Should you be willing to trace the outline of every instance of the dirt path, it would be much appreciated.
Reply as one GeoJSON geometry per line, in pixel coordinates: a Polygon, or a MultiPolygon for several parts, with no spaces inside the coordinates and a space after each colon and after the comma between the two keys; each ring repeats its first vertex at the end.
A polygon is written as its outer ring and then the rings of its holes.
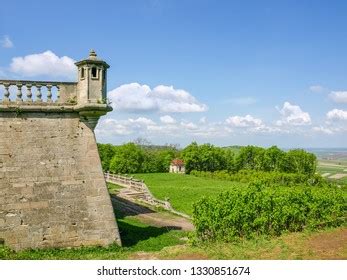
{"type": "Polygon", "coordinates": [[[329,177],[329,179],[341,179],[347,176],[347,174],[343,173],[337,173],[329,177]]]}
{"type": "Polygon", "coordinates": [[[158,212],[148,207],[139,204],[134,201],[123,198],[113,194],[111,196],[112,203],[117,212],[120,217],[132,216],[147,224],[158,227],[165,227],[173,229],[188,231],[192,231],[194,228],[192,224],[188,219],[174,215],[170,213],[166,212],[158,212]]]}
{"type": "Polygon", "coordinates": [[[347,251],[347,228],[343,228],[336,231],[327,233],[321,233],[316,235],[308,240],[307,247],[311,249],[315,254],[318,258],[325,259],[346,259],[347,251]],[[335,253],[339,251],[339,254],[335,253]]]}

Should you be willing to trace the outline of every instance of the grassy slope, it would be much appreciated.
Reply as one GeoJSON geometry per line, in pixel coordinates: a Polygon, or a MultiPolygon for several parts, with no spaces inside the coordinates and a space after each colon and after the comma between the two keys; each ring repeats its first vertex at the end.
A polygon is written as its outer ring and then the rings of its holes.
{"type": "Polygon", "coordinates": [[[192,215],[192,203],[203,196],[207,196],[216,195],[221,192],[232,188],[245,186],[244,184],[236,182],[227,181],[203,178],[180,174],[164,173],[154,173],[150,174],[137,174],[133,176],[137,178],[143,179],[155,197],[162,199],[169,198],[172,205],[176,210],[192,215]]]}
{"type": "Polygon", "coordinates": [[[252,240],[247,240],[236,243],[212,243],[202,244],[198,246],[192,246],[186,243],[183,239],[185,233],[173,231],[163,233],[154,228],[143,224],[139,224],[136,220],[126,220],[119,224],[124,234],[128,235],[125,247],[111,246],[107,248],[94,247],[90,248],[70,249],[54,249],[27,251],[16,253],[0,246],[0,259],[87,259],[198,259],[310,259],[347,259],[347,228],[343,227],[331,229],[326,229],[316,232],[307,231],[299,233],[291,233],[285,234],[279,237],[269,238],[259,238],[252,240]]]}

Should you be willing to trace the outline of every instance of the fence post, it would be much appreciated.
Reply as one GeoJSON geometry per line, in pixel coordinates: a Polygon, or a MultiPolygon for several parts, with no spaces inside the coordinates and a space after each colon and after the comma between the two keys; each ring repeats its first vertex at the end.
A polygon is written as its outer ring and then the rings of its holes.
{"type": "Polygon", "coordinates": [[[169,201],[166,200],[165,203],[165,208],[169,210],[171,209],[171,205],[169,201]]]}

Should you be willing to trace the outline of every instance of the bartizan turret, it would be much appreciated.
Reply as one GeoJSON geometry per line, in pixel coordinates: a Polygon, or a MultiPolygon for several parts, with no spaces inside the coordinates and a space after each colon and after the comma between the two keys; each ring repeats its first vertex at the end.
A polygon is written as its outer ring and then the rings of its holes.
{"type": "Polygon", "coordinates": [[[112,107],[108,105],[107,94],[107,70],[109,66],[106,62],[98,58],[95,51],[91,50],[88,58],[75,63],[78,68],[77,97],[77,105],[76,110],[80,112],[81,120],[86,122],[90,128],[94,129],[100,117],[110,111],[112,111],[112,107]]]}

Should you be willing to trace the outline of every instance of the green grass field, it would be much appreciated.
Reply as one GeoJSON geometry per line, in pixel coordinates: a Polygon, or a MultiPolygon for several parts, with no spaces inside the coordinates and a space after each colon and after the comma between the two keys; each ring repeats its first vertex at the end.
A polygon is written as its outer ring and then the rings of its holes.
{"type": "Polygon", "coordinates": [[[338,183],[347,184],[347,163],[346,161],[326,160],[318,160],[317,172],[324,176],[326,179],[334,181],[338,183]],[[330,177],[335,175],[337,174],[345,174],[346,176],[342,178],[338,179],[331,179],[330,177]]]}
{"type": "Polygon", "coordinates": [[[223,191],[229,190],[232,188],[239,188],[245,186],[245,184],[236,182],[204,178],[181,174],[165,173],[154,173],[150,174],[137,174],[133,176],[144,181],[155,197],[163,200],[169,198],[172,205],[175,209],[191,216],[193,208],[192,206],[195,201],[204,196],[209,196],[216,195],[223,191]]]}

